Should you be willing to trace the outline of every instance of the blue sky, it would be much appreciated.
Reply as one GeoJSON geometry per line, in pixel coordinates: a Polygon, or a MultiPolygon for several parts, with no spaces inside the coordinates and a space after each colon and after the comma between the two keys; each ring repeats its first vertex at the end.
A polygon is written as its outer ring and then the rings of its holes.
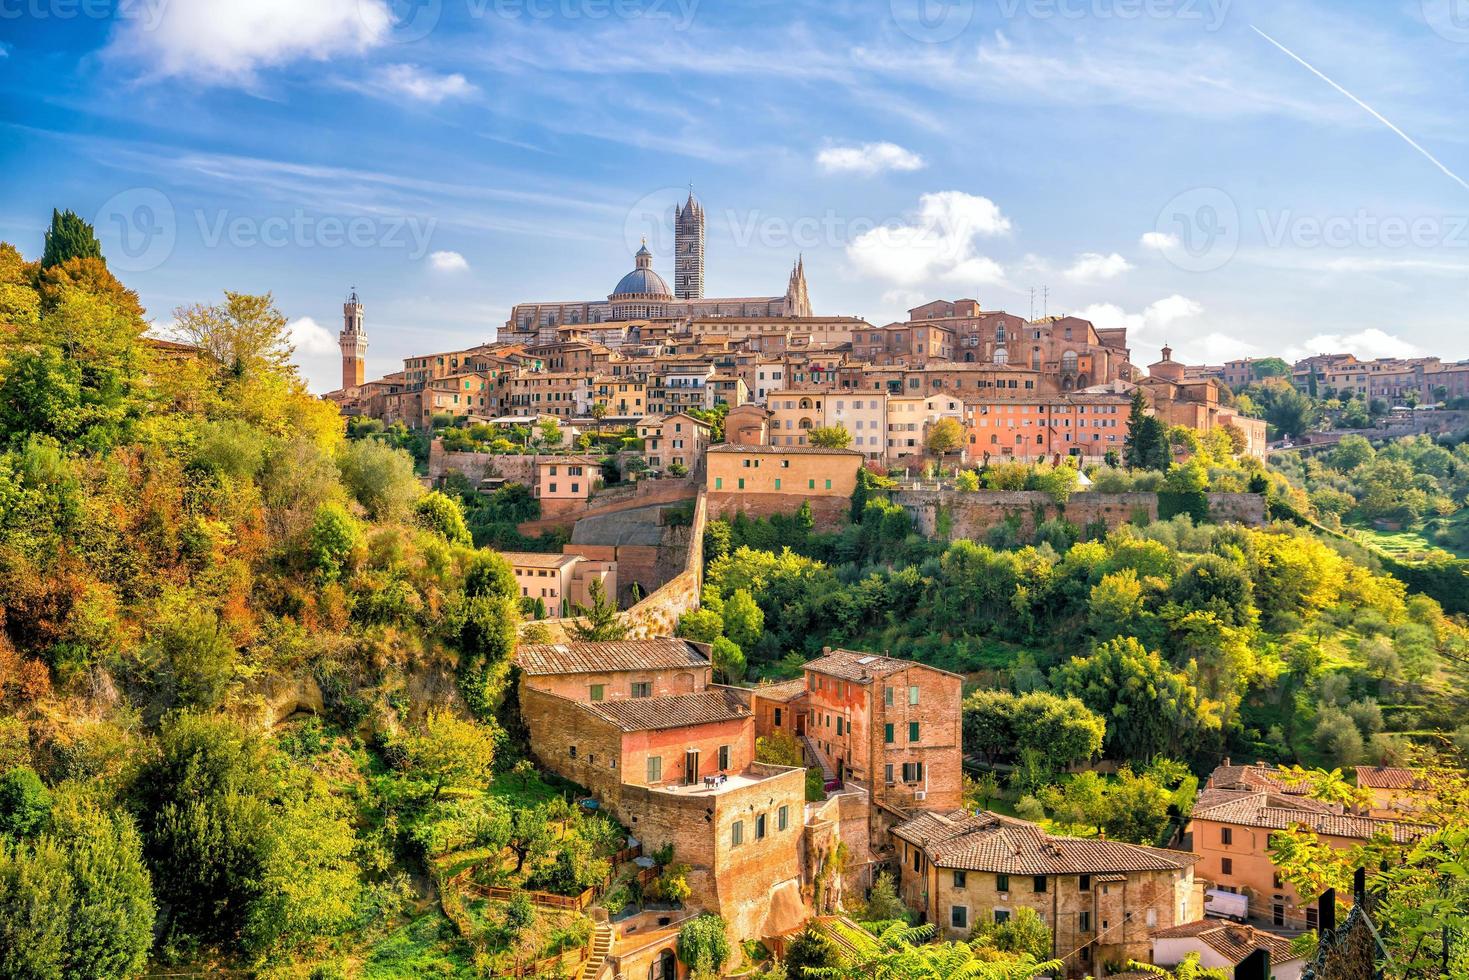
{"type": "Polygon", "coordinates": [[[515,301],[603,297],[626,270],[643,233],[671,276],[665,213],[692,182],[708,213],[707,291],[712,295],[779,294],[795,257],[803,253],[815,308],[887,323],[924,299],[976,296],[986,308],[1063,311],[1133,328],[1134,360],[1147,364],[1166,340],[1190,361],[1350,348],[1365,356],[1421,352],[1468,358],[1469,136],[1462,109],[1469,72],[1469,0],[877,0],[723,0],[0,0],[0,236],[36,256],[53,205],[95,218],[110,261],[165,330],[173,308],[233,290],[272,291],[295,324],[301,366],[318,391],[334,386],[340,302],[354,284],[367,304],[370,373],[393,371],[403,356],[490,340],[515,301]]]}

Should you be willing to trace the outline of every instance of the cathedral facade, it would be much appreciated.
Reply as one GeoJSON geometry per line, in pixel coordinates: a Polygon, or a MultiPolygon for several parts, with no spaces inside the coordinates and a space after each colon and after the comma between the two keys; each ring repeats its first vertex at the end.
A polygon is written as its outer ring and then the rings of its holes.
{"type": "Polygon", "coordinates": [[[517,303],[497,340],[547,344],[557,339],[558,328],[573,326],[657,319],[808,317],[812,315],[802,260],[797,259],[791,270],[784,295],[706,299],[704,295],[705,249],[705,211],[690,191],[687,201],[674,209],[675,246],[673,287],[653,267],[654,258],[645,241],[634,257],[634,268],[621,278],[605,299],[517,303]]]}

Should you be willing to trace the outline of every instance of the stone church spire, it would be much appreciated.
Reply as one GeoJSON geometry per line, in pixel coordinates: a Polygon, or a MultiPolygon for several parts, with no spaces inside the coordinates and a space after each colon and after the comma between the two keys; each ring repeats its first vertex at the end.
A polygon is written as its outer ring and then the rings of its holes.
{"type": "Polygon", "coordinates": [[[810,317],[812,314],[804,271],[804,259],[802,254],[793,266],[789,280],[785,298],[786,302],[786,316],[810,317]]]}

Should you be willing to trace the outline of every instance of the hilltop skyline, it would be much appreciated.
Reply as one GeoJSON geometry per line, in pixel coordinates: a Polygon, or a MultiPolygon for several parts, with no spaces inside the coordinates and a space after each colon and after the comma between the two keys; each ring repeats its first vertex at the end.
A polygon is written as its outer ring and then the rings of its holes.
{"type": "MultiPolygon", "coordinates": [[[[919,5],[800,4],[733,9],[695,2],[522,4],[437,0],[393,7],[375,0],[253,4],[245,12],[206,0],[139,2],[94,18],[35,3],[0,23],[0,125],[7,131],[0,162],[14,178],[0,189],[0,235],[35,256],[53,204],[94,220],[109,258],[164,327],[175,305],[217,299],[221,290],[272,291],[296,325],[298,360],[315,391],[335,387],[339,304],[357,286],[373,339],[367,374],[390,372],[406,356],[492,339],[516,302],[598,295],[628,269],[640,238],[694,188],[708,215],[708,294],[741,297],[776,292],[803,255],[813,310],[887,323],[923,301],[966,297],[1022,315],[1071,312],[1103,327],[1126,326],[1143,361],[1166,340],[1184,361],[1345,350],[1365,356],[1424,353],[1469,358],[1458,310],[1465,299],[1469,154],[1452,117],[1469,50],[1447,4],[1165,3],[1142,5],[1024,1],[919,5]]],[[[655,271],[673,281],[672,243],[649,237],[655,271]]]]}

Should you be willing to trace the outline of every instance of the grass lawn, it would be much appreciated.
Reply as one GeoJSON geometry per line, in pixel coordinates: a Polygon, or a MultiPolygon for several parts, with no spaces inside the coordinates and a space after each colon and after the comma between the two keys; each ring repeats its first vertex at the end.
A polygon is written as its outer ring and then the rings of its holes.
{"type": "MultiPolygon", "coordinates": [[[[1355,535],[1360,535],[1361,541],[1401,560],[1416,560],[1425,552],[1446,552],[1460,559],[1469,559],[1469,548],[1450,548],[1436,543],[1424,534],[1425,524],[1420,524],[1398,531],[1386,531],[1364,526],[1350,525],[1346,528],[1355,535]]],[[[1459,540],[1469,539],[1469,534],[1464,534],[1462,528],[1469,528],[1469,508],[1463,508],[1445,521],[1460,529],[1459,540]]]]}
{"type": "Polygon", "coordinates": [[[417,917],[393,932],[372,947],[362,967],[361,977],[371,980],[394,980],[425,977],[467,977],[475,975],[470,947],[458,938],[447,918],[435,910],[417,917]]]}

